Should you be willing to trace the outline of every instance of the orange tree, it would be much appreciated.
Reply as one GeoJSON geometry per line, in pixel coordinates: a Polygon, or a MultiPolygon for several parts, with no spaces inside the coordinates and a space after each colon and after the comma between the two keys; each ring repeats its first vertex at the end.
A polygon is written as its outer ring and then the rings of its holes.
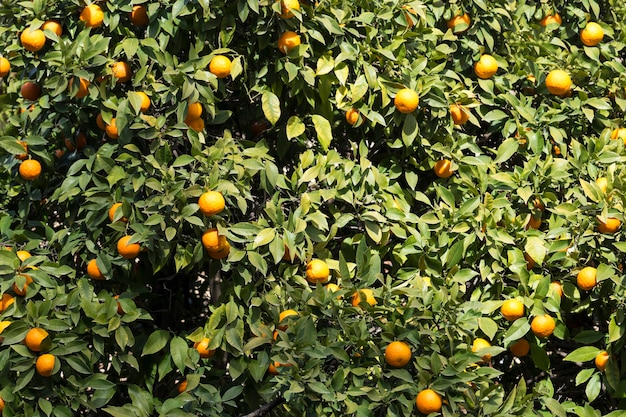
{"type": "Polygon", "coordinates": [[[0,333],[0,409],[8,416],[297,415],[493,415],[618,416],[626,409],[624,254],[626,247],[621,228],[624,218],[626,71],[623,65],[626,10],[624,2],[584,0],[539,2],[479,1],[213,1],[6,1],[0,5],[0,244],[0,333]]]}

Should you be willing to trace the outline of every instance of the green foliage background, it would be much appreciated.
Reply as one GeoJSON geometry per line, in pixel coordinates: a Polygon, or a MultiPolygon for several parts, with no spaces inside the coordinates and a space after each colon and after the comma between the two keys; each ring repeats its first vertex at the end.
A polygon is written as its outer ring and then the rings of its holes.
{"type": "Polygon", "coordinates": [[[624,125],[626,74],[624,64],[626,7],[622,1],[348,1],[340,0],[304,1],[292,19],[279,18],[280,3],[253,0],[221,1],[165,0],[145,3],[151,23],[145,28],[131,25],[128,14],[134,4],[127,0],[100,2],[106,16],[102,27],[88,30],[77,17],[85,4],[78,1],[3,1],[0,7],[0,54],[11,61],[12,73],[0,82],[0,241],[11,250],[0,251],[0,290],[6,294],[27,268],[35,283],[0,318],[11,321],[0,347],[0,396],[6,403],[5,416],[111,415],[116,416],[239,416],[271,403],[273,415],[416,415],[415,395],[428,387],[444,396],[443,416],[617,416],[623,414],[626,385],[623,345],[626,331],[623,264],[626,247],[621,230],[611,236],[597,232],[597,222],[611,216],[624,221],[624,142],[610,139],[613,130],[624,125]],[[33,325],[49,330],[58,364],[52,377],[42,378],[34,370],[35,355],[20,343],[33,325]],[[65,32],[59,37],[46,30],[46,48],[34,54],[23,49],[18,34],[49,19],[59,19],[65,32]],[[201,247],[201,235],[212,226],[227,236],[232,248],[227,260],[211,260],[201,247]],[[304,280],[305,263],[314,257],[328,262],[338,294],[304,280]],[[394,339],[409,342],[414,356],[407,367],[395,370],[384,363],[384,347],[394,339]],[[571,97],[550,96],[543,81],[552,69],[565,69],[575,81],[571,97]],[[27,141],[30,157],[43,163],[43,175],[31,183],[19,179],[17,154],[24,152],[17,140],[27,141]],[[224,193],[227,211],[207,219],[198,212],[197,198],[209,188],[224,193]],[[392,97],[404,86],[419,92],[420,108],[406,116],[394,110],[392,97]],[[530,333],[530,318],[546,312],[558,320],[554,335],[541,340],[530,333]],[[483,52],[495,56],[501,69],[490,80],[477,79],[471,67],[483,52]],[[584,47],[577,36],[588,20],[600,22],[606,34],[598,47],[584,47]],[[146,249],[135,262],[118,256],[115,242],[128,233],[146,249]],[[498,312],[503,300],[514,297],[524,301],[527,316],[509,324],[498,312]],[[202,102],[206,129],[195,133],[184,122],[188,102],[202,102]],[[587,293],[576,288],[576,273],[587,265],[597,266],[599,285],[587,293]],[[234,61],[230,78],[218,79],[207,70],[212,56],[225,54],[234,61]],[[299,33],[303,43],[285,55],[276,48],[279,35],[287,29],[299,33]],[[131,64],[133,80],[119,85],[111,77],[111,63],[121,60],[131,64]],[[25,80],[37,81],[44,93],[34,104],[21,98],[18,91],[25,80]],[[448,111],[452,103],[461,103],[472,112],[467,125],[455,127],[448,111]],[[531,356],[515,360],[506,348],[523,336],[531,342],[531,356]],[[451,159],[455,173],[449,180],[437,179],[431,168],[441,158],[451,159]],[[471,26],[459,34],[446,26],[446,20],[462,12],[471,15],[471,26]],[[353,292],[372,287],[378,304],[351,306],[353,292]],[[115,117],[120,139],[111,142],[95,123],[99,113],[108,124],[115,117]],[[68,84],[74,76],[91,80],[88,97],[77,99],[68,84]],[[217,353],[212,359],[201,359],[192,344],[206,336],[217,353]],[[95,257],[108,280],[100,282],[87,278],[86,263],[95,257]],[[54,156],[81,132],[87,134],[88,147],[54,156]],[[300,312],[273,339],[280,312],[287,308],[300,312]],[[592,361],[602,348],[612,355],[605,373],[596,370],[592,361]],[[129,223],[108,221],[108,208],[117,201],[129,223]],[[558,10],[563,24],[541,27],[538,20],[558,10]],[[492,341],[488,352],[470,352],[476,336],[492,341]],[[135,91],[146,91],[153,104],[144,115],[135,91]],[[350,127],[343,116],[351,107],[360,110],[359,123],[350,127]],[[551,281],[562,282],[564,297],[555,297],[548,288],[551,281]],[[539,230],[526,227],[531,215],[542,220],[539,230]],[[282,364],[276,377],[265,372],[274,361],[282,364]],[[15,251],[28,250],[34,256],[21,263],[15,251]],[[601,176],[609,179],[606,194],[594,181],[601,176]],[[187,389],[179,394],[175,384],[187,379],[187,389]],[[489,364],[479,363],[483,353],[494,355],[489,364]],[[537,264],[529,270],[525,253],[537,264]]]}

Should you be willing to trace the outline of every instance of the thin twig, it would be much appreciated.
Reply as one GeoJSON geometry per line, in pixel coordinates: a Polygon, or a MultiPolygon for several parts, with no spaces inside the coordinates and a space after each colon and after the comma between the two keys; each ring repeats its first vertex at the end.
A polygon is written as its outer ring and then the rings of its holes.
{"type": "Polygon", "coordinates": [[[285,401],[284,397],[278,397],[276,398],[270,402],[262,406],[258,409],[248,414],[241,416],[244,417],[258,417],[262,416],[270,411],[274,408],[281,404],[285,401]]]}

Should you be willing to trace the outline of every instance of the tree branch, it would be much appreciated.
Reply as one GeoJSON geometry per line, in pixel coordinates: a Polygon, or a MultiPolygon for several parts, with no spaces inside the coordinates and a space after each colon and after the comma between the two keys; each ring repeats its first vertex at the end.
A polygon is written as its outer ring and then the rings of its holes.
{"type": "Polygon", "coordinates": [[[244,417],[258,417],[262,416],[270,411],[274,408],[286,401],[285,400],[284,397],[278,397],[276,398],[270,402],[262,406],[258,409],[248,414],[241,416],[244,417]]]}

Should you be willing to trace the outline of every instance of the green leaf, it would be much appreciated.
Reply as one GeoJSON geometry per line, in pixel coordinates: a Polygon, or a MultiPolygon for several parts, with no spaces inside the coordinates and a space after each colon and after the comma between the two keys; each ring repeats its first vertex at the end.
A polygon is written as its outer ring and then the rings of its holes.
{"type": "Polygon", "coordinates": [[[584,362],[589,361],[594,359],[601,350],[597,348],[592,346],[586,346],[576,349],[570,353],[563,359],[564,361],[579,362],[584,362]]]}
{"type": "Polygon", "coordinates": [[[288,140],[299,136],[305,132],[305,126],[299,117],[294,115],[290,117],[287,123],[286,131],[288,140]]]}
{"type": "Polygon", "coordinates": [[[592,402],[597,398],[600,393],[602,385],[599,373],[595,373],[590,379],[587,384],[585,389],[585,393],[589,401],[592,402]]]}
{"type": "Polygon", "coordinates": [[[328,150],[329,147],[332,141],[332,131],[330,123],[327,119],[322,116],[315,114],[311,116],[317,135],[320,144],[324,150],[328,150]]]}
{"type": "Polygon", "coordinates": [[[255,238],[253,244],[253,249],[255,249],[261,246],[265,245],[269,243],[274,239],[275,235],[275,230],[272,228],[266,228],[261,231],[255,238]]]}
{"type": "Polygon", "coordinates": [[[273,92],[269,91],[263,91],[261,98],[262,103],[262,107],[265,117],[272,125],[276,125],[281,116],[280,100],[273,92]]]}
{"type": "Polygon", "coordinates": [[[517,139],[509,138],[500,144],[498,148],[497,154],[494,163],[501,163],[509,160],[517,151],[519,147],[519,143],[517,139]]]}
{"type": "Polygon", "coordinates": [[[174,337],[170,343],[170,354],[175,365],[180,372],[183,373],[186,367],[185,362],[188,357],[189,348],[187,342],[183,338],[179,337],[174,337]]]}
{"type": "Polygon", "coordinates": [[[169,340],[169,332],[162,330],[156,330],[149,336],[144,346],[141,356],[153,354],[158,352],[164,348],[167,344],[169,340]]]}

